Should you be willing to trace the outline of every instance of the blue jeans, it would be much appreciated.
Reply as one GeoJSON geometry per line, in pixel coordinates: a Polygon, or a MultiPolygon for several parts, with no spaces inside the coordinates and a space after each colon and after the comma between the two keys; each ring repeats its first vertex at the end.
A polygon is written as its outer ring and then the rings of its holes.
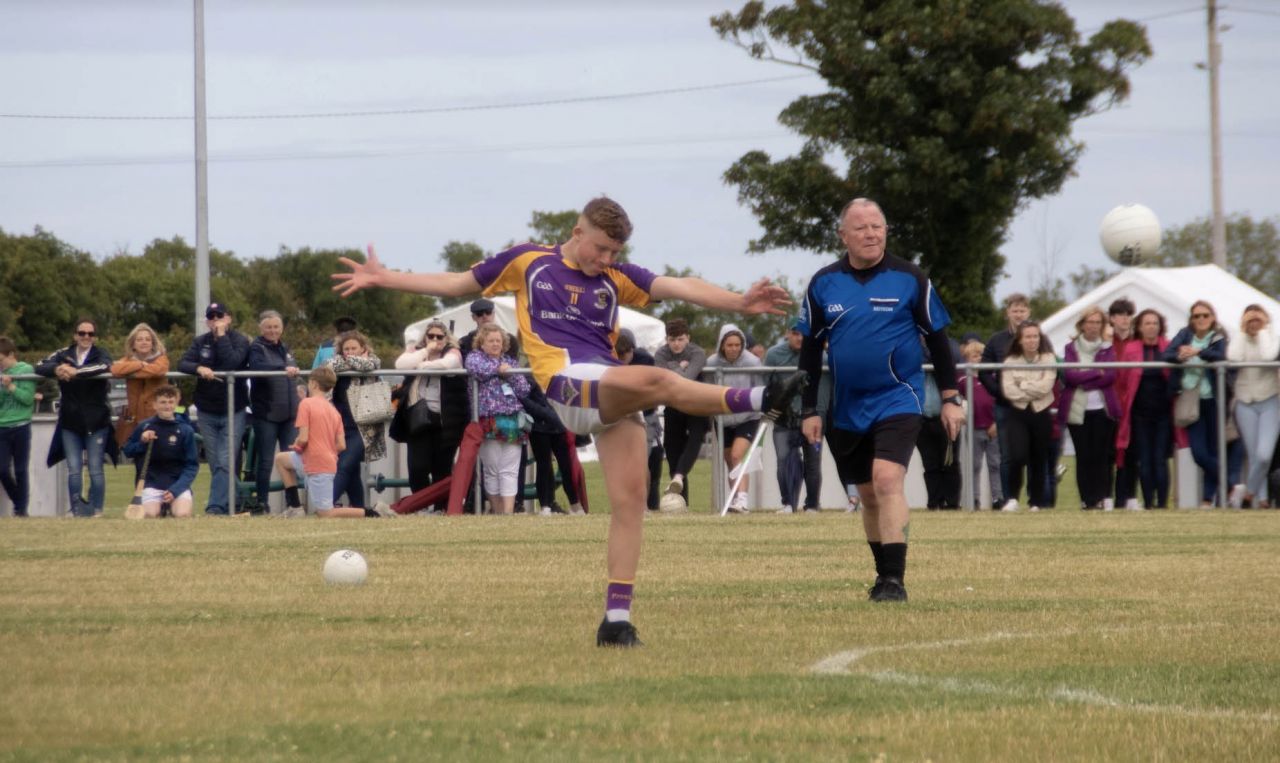
{"type": "MultiPolygon", "coordinates": [[[[1202,501],[1215,503],[1219,487],[1218,482],[1219,461],[1218,456],[1217,419],[1216,399],[1203,397],[1200,401],[1200,418],[1186,429],[1193,459],[1203,472],[1202,501]]],[[[1227,476],[1229,484],[1235,484],[1239,482],[1242,460],[1239,440],[1227,443],[1227,476]]]]}
{"type": "MultiPolygon", "coordinates": [[[[211,481],[209,495],[205,511],[209,514],[225,515],[229,513],[228,475],[230,473],[233,455],[228,449],[229,416],[200,412],[197,422],[202,439],[206,458],[211,474],[211,481]]],[[[237,444],[237,452],[245,430],[245,412],[239,411],[234,414],[234,439],[237,444]]]]}
{"type": "Polygon", "coordinates": [[[29,462],[31,439],[31,425],[29,423],[16,426],[0,428],[0,484],[8,495],[13,504],[13,516],[18,517],[26,516],[29,502],[29,462]]]}
{"type": "Polygon", "coordinates": [[[104,458],[106,439],[111,431],[108,426],[85,436],[65,429],[61,430],[62,443],[68,470],[68,484],[72,514],[81,517],[91,516],[103,510],[105,491],[104,458]],[[83,497],[83,471],[85,464],[84,452],[87,452],[90,486],[88,502],[83,497]]]}
{"type": "Polygon", "coordinates": [[[364,453],[364,445],[359,431],[353,428],[345,433],[345,449],[339,456],[337,471],[334,482],[334,503],[354,507],[363,508],[365,503],[364,488],[361,477],[361,469],[364,453]],[[341,498],[345,492],[349,499],[345,502],[341,498]]]}
{"type": "Polygon", "coordinates": [[[821,489],[821,446],[809,444],[799,429],[775,427],[772,432],[776,463],[776,475],[783,504],[798,509],[801,484],[805,486],[805,499],[803,507],[807,509],[818,509],[821,489]]]}
{"type": "Polygon", "coordinates": [[[1273,396],[1265,400],[1249,403],[1236,402],[1235,417],[1248,461],[1248,469],[1245,481],[1248,493],[1258,500],[1269,500],[1269,471],[1277,440],[1280,436],[1280,398],[1273,396]]]}
{"type": "Polygon", "coordinates": [[[291,421],[273,422],[255,418],[253,424],[257,454],[256,473],[256,489],[257,499],[260,505],[266,506],[269,498],[270,480],[274,464],[274,456],[277,449],[284,450],[291,445],[296,435],[296,431],[291,421]]]}

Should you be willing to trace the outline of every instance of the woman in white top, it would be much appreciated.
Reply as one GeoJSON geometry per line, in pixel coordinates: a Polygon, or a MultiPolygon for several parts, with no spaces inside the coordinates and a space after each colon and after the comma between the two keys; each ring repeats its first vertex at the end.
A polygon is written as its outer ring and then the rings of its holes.
{"type": "Polygon", "coordinates": [[[1022,368],[1034,364],[1056,364],[1056,359],[1048,338],[1041,332],[1039,324],[1033,321],[1025,321],[1015,330],[1001,375],[1002,390],[1011,407],[1004,421],[1008,442],[1008,491],[1003,511],[1016,511],[1025,469],[1029,505],[1032,510],[1051,505],[1044,478],[1046,472],[1053,429],[1051,408],[1054,401],[1058,370],[1022,368]]]}
{"type": "MultiPolygon", "coordinates": [[[[1268,476],[1271,461],[1280,433],[1280,379],[1275,368],[1251,367],[1237,369],[1235,384],[1235,418],[1247,456],[1248,463],[1245,500],[1255,507],[1269,507],[1268,476]]],[[[1261,305],[1251,304],[1244,309],[1241,321],[1242,335],[1227,345],[1227,360],[1241,362],[1274,361],[1280,356],[1280,340],[1271,329],[1269,314],[1261,305]]]]}
{"type": "MultiPolygon", "coordinates": [[[[463,430],[469,420],[469,408],[465,375],[425,375],[406,377],[398,411],[391,430],[392,437],[406,444],[410,487],[415,492],[450,475],[463,430]]],[[[462,356],[456,339],[445,323],[434,319],[428,323],[420,341],[408,347],[396,360],[395,367],[401,370],[416,370],[421,369],[443,371],[462,368],[462,356]]],[[[433,508],[443,512],[446,502],[442,501],[433,508]]]]}

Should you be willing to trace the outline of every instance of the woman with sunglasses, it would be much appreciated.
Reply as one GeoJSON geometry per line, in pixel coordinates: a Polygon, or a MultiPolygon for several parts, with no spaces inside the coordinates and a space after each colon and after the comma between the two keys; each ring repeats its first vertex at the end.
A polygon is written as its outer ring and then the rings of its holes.
{"type": "MultiPolygon", "coordinates": [[[[454,460],[464,428],[470,419],[466,375],[425,375],[407,377],[401,389],[399,407],[389,429],[391,438],[406,444],[410,487],[414,493],[451,474],[454,460]]],[[[442,371],[462,368],[462,357],[457,340],[442,321],[432,320],[427,325],[420,341],[408,346],[395,362],[395,368],[402,370],[431,370],[442,371]]],[[[447,496],[434,505],[434,510],[443,513],[447,507],[447,496]]]]}
{"type": "Polygon", "coordinates": [[[39,363],[35,370],[38,375],[58,379],[61,400],[58,415],[58,431],[51,442],[47,464],[51,467],[65,458],[68,465],[68,483],[72,514],[78,517],[102,516],[105,495],[104,456],[110,456],[114,465],[118,451],[111,433],[111,415],[108,399],[112,358],[96,345],[97,323],[88,317],[76,321],[73,344],[51,354],[39,363]],[[83,469],[86,463],[86,453],[90,485],[88,500],[83,497],[83,469]]]}
{"type": "MultiPolygon", "coordinates": [[[[1198,300],[1191,306],[1188,325],[1179,331],[1169,343],[1163,354],[1163,360],[1181,365],[1170,376],[1171,393],[1176,397],[1185,391],[1198,390],[1199,416],[1186,430],[1194,461],[1203,471],[1202,508],[1212,508],[1217,501],[1219,470],[1217,396],[1230,395],[1235,373],[1228,370],[1225,389],[1218,386],[1218,374],[1204,365],[1225,360],[1228,341],[1227,331],[1218,323],[1213,305],[1203,300],[1198,300]]],[[[1228,501],[1237,508],[1243,500],[1245,488],[1239,481],[1241,462],[1238,440],[1228,443],[1228,480],[1233,486],[1228,501]]],[[[1225,402],[1230,410],[1230,397],[1225,402]]]]}

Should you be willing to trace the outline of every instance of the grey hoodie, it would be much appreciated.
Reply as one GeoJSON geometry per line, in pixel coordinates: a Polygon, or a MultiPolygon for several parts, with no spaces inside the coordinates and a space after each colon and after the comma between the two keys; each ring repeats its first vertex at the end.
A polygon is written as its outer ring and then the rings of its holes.
{"type": "MultiPolygon", "coordinates": [[[[726,369],[722,379],[718,381],[714,374],[707,374],[705,380],[712,383],[717,383],[736,388],[748,388],[765,385],[766,375],[757,374],[733,373],[726,370],[758,367],[762,366],[760,360],[746,349],[744,333],[734,324],[726,324],[720,329],[716,353],[708,357],[706,364],[707,370],[726,369]],[[736,360],[730,363],[724,356],[722,350],[726,337],[736,335],[744,344],[743,350],[736,360]]],[[[761,418],[760,412],[749,412],[719,416],[720,420],[726,427],[761,418]]]]}

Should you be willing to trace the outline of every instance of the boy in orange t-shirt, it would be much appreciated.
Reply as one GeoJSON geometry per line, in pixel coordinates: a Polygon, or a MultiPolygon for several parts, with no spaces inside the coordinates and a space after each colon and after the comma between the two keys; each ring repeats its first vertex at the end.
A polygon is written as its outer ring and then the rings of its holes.
{"type": "Polygon", "coordinates": [[[359,518],[381,516],[376,511],[353,507],[333,507],[333,486],[339,455],[345,448],[345,435],[341,415],[328,399],[328,393],[336,386],[337,376],[331,367],[321,366],[311,372],[308,382],[309,396],[300,403],[295,423],[297,434],[291,449],[277,454],[274,460],[285,486],[287,508],[283,515],[287,518],[299,518],[305,516],[298,489],[299,476],[304,477],[309,498],[317,516],[324,518],[359,518]]]}

